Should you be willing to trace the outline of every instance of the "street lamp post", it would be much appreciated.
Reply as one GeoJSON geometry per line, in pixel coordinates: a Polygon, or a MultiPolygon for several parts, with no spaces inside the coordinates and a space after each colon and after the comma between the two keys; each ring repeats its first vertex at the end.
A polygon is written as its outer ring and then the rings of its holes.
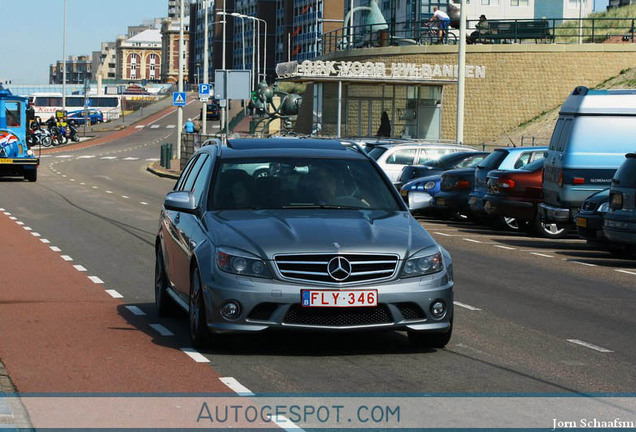
{"type": "MultiPolygon", "coordinates": [[[[209,84],[209,40],[208,17],[209,7],[208,0],[204,0],[204,66],[203,64],[204,71],[203,76],[204,84],[209,84]]],[[[202,134],[205,135],[207,134],[207,102],[203,100],[202,105],[202,112],[201,116],[202,128],[202,134]]]]}
{"type": "Polygon", "coordinates": [[[235,12],[234,11],[231,15],[240,19],[241,19],[241,24],[242,44],[241,42],[242,48],[242,69],[244,70],[246,69],[245,54],[245,35],[244,20],[246,17],[245,15],[235,12]]]}
{"type": "MultiPolygon", "coordinates": [[[[184,85],[183,80],[184,58],[185,51],[184,50],[184,24],[185,18],[184,14],[185,10],[184,4],[184,0],[180,0],[180,31],[179,42],[178,81],[178,92],[183,92],[184,85]]],[[[183,107],[179,106],[177,112],[177,147],[177,159],[180,164],[181,156],[182,135],[183,121],[183,107]]]]}
{"type": "Polygon", "coordinates": [[[63,56],[62,60],[63,74],[63,82],[62,87],[63,85],[62,105],[62,109],[66,111],[66,68],[67,70],[66,63],[66,4],[66,0],[64,0],[63,23],[63,56]]]}

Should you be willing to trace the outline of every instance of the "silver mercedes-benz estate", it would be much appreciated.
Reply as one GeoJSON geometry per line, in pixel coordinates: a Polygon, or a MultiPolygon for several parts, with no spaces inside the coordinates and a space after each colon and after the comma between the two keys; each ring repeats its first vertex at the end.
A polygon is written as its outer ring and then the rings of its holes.
{"type": "Polygon", "coordinates": [[[194,347],[204,347],[213,342],[215,334],[225,332],[258,332],[274,328],[331,331],[368,330],[406,330],[411,342],[420,346],[443,347],[450,341],[453,319],[453,274],[451,257],[410,214],[397,191],[374,161],[357,146],[334,141],[301,139],[236,139],[223,144],[210,141],[191,157],[173,191],[167,194],[161,214],[156,244],[155,295],[158,314],[167,315],[178,305],[188,312],[191,339],[194,347]]]}

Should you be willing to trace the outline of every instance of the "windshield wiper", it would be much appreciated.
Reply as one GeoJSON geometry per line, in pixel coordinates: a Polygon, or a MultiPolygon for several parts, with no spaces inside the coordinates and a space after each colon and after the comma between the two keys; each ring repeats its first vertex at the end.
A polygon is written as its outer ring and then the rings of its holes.
{"type": "Polygon", "coordinates": [[[286,209],[323,209],[354,210],[360,210],[364,208],[353,206],[336,205],[320,204],[299,204],[297,205],[286,205],[281,208],[286,209]]]}

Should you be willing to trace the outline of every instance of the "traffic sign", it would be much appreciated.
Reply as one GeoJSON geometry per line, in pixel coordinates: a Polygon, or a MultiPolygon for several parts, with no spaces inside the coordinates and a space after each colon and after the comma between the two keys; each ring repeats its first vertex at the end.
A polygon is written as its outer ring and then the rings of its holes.
{"type": "Polygon", "coordinates": [[[186,105],[186,93],[184,92],[174,92],[173,95],[173,106],[177,106],[181,107],[186,105]]]}
{"type": "Polygon", "coordinates": [[[199,84],[199,96],[209,96],[210,94],[210,85],[208,84],[199,84]]]}

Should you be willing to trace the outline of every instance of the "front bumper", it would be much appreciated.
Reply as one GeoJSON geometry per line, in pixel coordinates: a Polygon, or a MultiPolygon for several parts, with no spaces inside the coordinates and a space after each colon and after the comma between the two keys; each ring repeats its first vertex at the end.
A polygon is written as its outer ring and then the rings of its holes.
{"type": "Polygon", "coordinates": [[[571,220],[572,211],[568,208],[555,207],[544,203],[539,203],[539,209],[540,215],[543,220],[551,222],[564,223],[569,223],[571,220]]]}
{"type": "Polygon", "coordinates": [[[575,218],[575,220],[577,231],[577,235],[581,238],[590,241],[602,241],[606,240],[603,231],[603,216],[598,213],[578,213],[575,218]]]}
{"type": "Polygon", "coordinates": [[[414,211],[419,210],[430,208],[433,204],[433,197],[429,194],[425,192],[417,191],[409,191],[406,201],[410,211],[414,211]]]}
{"type": "Polygon", "coordinates": [[[459,211],[468,211],[468,197],[466,193],[459,192],[453,191],[444,191],[437,193],[433,201],[433,208],[437,210],[458,212],[459,211]]]}
{"type": "Polygon", "coordinates": [[[526,201],[511,200],[497,195],[486,194],[483,198],[484,206],[484,210],[490,215],[497,215],[516,218],[522,220],[530,221],[534,219],[536,215],[536,204],[526,201]]]}
{"type": "Polygon", "coordinates": [[[288,329],[330,331],[369,330],[410,330],[443,333],[449,330],[453,314],[453,281],[449,279],[447,269],[433,275],[343,287],[335,287],[305,283],[291,283],[278,280],[243,277],[219,272],[210,283],[203,285],[209,329],[215,332],[256,332],[271,329],[288,329]],[[378,307],[334,308],[301,307],[301,289],[332,289],[339,290],[376,289],[378,293],[378,307]],[[239,317],[233,320],[225,319],[220,312],[221,306],[229,301],[237,302],[242,310],[239,317]],[[447,312],[441,320],[433,318],[430,311],[431,305],[440,300],[446,304],[447,312]]]}

